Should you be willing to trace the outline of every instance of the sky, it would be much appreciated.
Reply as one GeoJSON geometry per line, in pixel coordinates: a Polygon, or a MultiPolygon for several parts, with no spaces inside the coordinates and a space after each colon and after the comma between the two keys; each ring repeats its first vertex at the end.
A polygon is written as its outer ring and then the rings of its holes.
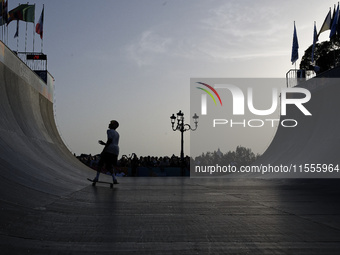
{"type": "MultiPolygon", "coordinates": [[[[116,119],[121,125],[117,130],[120,134],[120,156],[135,153],[139,156],[163,156],[180,155],[180,132],[171,130],[170,116],[180,110],[185,113],[185,121],[190,122],[190,78],[285,78],[286,72],[294,67],[290,61],[292,45],[294,20],[295,21],[299,43],[299,53],[298,66],[305,50],[312,44],[314,20],[319,30],[329,10],[337,2],[314,0],[283,1],[263,0],[256,1],[244,0],[108,0],[90,1],[86,0],[58,1],[49,1],[37,0],[29,4],[36,4],[36,23],[39,18],[43,4],[45,9],[43,49],[38,34],[34,38],[34,50],[48,54],[48,70],[55,79],[54,105],[56,122],[60,133],[65,143],[72,153],[99,154],[103,147],[98,144],[98,140],[106,140],[106,131],[110,120],[116,119]]],[[[8,28],[8,46],[14,50],[25,51],[25,23],[20,22],[19,43],[13,38],[17,26],[13,21],[8,28]]],[[[246,140],[239,138],[239,145],[250,147],[257,153],[263,153],[276,132],[266,132],[263,142],[248,144],[246,140]]],[[[33,51],[33,23],[28,23],[27,29],[26,51],[33,51]]],[[[184,132],[184,154],[190,155],[190,132],[184,132]]],[[[9,11],[17,6],[21,1],[9,0],[9,11]]],[[[322,33],[318,41],[328,40],[329,31],[322,33]]],[[[235,150],[234,146],[224,150],[235,150]]]]}

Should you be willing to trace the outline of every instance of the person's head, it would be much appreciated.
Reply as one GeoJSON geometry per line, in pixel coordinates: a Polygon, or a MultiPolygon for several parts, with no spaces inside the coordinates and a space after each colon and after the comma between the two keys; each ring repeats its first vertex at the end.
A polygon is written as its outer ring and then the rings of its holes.
{"type": "Polygon", "coordinates": [[[109,125],[109,128],[112,129],[117,129],[119,127],[119,123],[115,120],[112,120],[109,125]]]}

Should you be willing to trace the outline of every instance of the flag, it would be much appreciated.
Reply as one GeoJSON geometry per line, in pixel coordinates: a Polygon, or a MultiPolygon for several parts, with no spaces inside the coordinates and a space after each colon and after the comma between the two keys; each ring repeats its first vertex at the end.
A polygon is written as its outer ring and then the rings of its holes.
{"type": "Polygon", "coordinates": [[[37,24],[36,25],[36,33],[39,34],[41,39],[43,39],[43,30],[44,14],[44,7],[43,7],[41,15],[37,24]]]}
{"type": "Polygon", "coordinates": [[[293,65],[299,57],[298,52],[299,47],[298,42],[297,34],[296,32],[295,21],[294,24],[294,30],[293,39],[292,50],[291,61],[293,65]]]}
{"type": "Polygon", "coordinates": [[[19,35],[19,20],[17,20],[17,27],[16,32],[14,36],[14,38],[18,37],[19,35]]]}
{"type": "Polygon", "coordinates": [[[21,20],[23,19],[22,14],[22,10],[24,9],[25,5],[19,5],[19,6],[15,8],[10,11],[9,10],[8,16],[9,16],[8,20],[8,24],[13,20],[21,20]]]}
{"type": "Polygon", "coordinates": [[[333,18],[332,26],[331,27],[331,31],[329,37],[330,38],[332,38],[336,33],[338,23],[339,15],[339,5],[338,3],[337,10],[333,18]]]}
{"type": "Polygon", "coordinates": [[[1,17],[3,13],[4,1],[5,0],[0,0],[0,15],[1,17]]]}
{"type": "Polygon", "coordinates": [[[4,0],[0,0],[0,14],[2,17],[2,13],[4,4],[4,0]]]}
{"type": "Polygon", "coordinates": [[[12,20],[21,20],[26,22],[30,22],[34,23],[35,11],[35,5],[22,4],[8,12],[8,17],[9,15],[8,22],[7,21],[8,25],[12,20]]]}
{"type": "Polygon", "coordinates": [[[323,32],[331,29],[331,9],[330,9],[324,21],[322,26],[321,27],[319,32],[317,36],[318,36],[323,32]]]}
{"type": "Polygon", "coordinates": [[[7,0],[3,2],[2,17],[3,15],[3,22],[7,23],[8,21],[8,0],[7,0]]]}
{"type": "Polygon", "coordinates": [[[333,13],[331,19],[331,24],[333,24],[334,19],[336,11],[336,4],[334,4],[333,13]]]}
{"type": "Polygon", "coordinates": [[[318,41],[318,38],[316,26],[315,21],[314,24],[314,28],[313,43],[312,50],[311,61],[313,64],[314,60],[314,54],[316,42],[318,41]]]}
{"type": "Polygon", "coordinates": [[[27,22],[31,22],[34,23],[35,21],[35,5],[27,5],[27,7],[23,9],[23,21],[27,22]]]}
{"type": "Polygon", "coordinates": [[[1,7],[0,16],[1,16],[0,21],[0,26],[1,26],[7,23],[8,19],[8,12],[7,8],[8,2],[7,0],[6,1],[4,0],[0,0],[1,7]]]}

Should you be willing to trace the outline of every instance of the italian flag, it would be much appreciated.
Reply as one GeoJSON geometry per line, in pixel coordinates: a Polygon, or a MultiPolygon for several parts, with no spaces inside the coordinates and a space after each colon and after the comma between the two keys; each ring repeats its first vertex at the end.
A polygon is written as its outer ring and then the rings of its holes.
{"type": "Polygon", "coordinates": [[[41,15],[39,20],[37,24],[36,25],[36,33],[39,34],[41,39],[43,39],[43,28],[44,12],[44,7],[43,7],[41,15]]]}

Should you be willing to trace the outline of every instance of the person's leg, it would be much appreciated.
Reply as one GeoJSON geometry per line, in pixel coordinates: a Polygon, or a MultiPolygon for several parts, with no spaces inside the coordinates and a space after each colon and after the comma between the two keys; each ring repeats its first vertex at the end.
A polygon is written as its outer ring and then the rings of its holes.
{"type": "Polygon", "coordinates": [[[113,183],[116,184],[118,184],[117,180],[115,176],[115,169],[114,169],[117,164],[117,155],[107,153],[105,163],[107,171],[109,171],[113,179],[113,183]]]}
{"type": "Polygon", "coordinates": [[[98,168],[96,176],[93,181],[96,182],[99,180],[100,171],[98,168]]]}
{"type": "Polygon", "coordinates": [[[114,155],[114,153],[111,158],[112,160],[112,167],[111,174],[113,179],[113,183],[116,184],[118,184],[118,182],[115,176],[116,172],[116,168],[118,164],[118,155],[114,155]]]}
{"type": "Polygon", "coordinates": [[[104,165],[104,163],[106,159],[105,153],[101,153],[100,159],[98,163],[97,169],[97,173],[95,179],[92,181],[96,181],[95,182],[99,180],[99,176],[102,168],[104,165]]]}

